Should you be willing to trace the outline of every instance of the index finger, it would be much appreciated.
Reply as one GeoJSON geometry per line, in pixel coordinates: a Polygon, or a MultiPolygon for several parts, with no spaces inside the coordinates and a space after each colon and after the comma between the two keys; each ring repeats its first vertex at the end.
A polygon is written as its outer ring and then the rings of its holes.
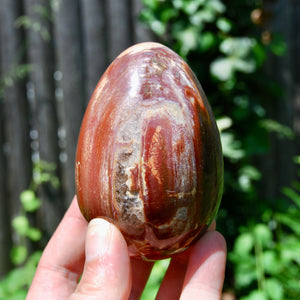
{"type": "Polygon", "coordinates": [[[75,196],[72,202],[64,217],[49,242],[44,251],[40,261],[33,281],[26,299],[67,299],[75,289],[83,269],[85,254],[84,250],[85,246],[85,239],[88,223],[83,217],[78,206],[76,197],[75,196]]]}

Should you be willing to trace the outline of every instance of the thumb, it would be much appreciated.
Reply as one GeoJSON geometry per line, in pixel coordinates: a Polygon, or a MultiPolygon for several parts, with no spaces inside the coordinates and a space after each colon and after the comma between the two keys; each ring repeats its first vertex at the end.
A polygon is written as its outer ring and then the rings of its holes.
{"type": "Polygon", "coordinates": [[[85,299],[128,299],[130,294],[131,286],[131,276],[130,261],[126,242],[119,230],[114,225],[103,219],[98,218],[92,220],[89,224],[86,237],[86,242],[85,246],[86,258],[82,277],[75,291],[70,299],[74,300],[85,299]]]}

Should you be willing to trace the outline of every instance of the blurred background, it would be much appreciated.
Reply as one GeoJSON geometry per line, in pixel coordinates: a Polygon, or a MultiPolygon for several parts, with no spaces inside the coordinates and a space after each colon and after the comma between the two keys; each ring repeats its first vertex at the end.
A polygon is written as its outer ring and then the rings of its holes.
{"type": "MultiPolygon", "coordinates": [[[[224,288],[223,299],[300,299],[300,183],[299,179],[300,155],[300,0],[63,0],[0,0],[0,246],[0,299],[24,299],[42,250],[58,224],[74,195],[74,160],[78,135],[85,108],[98,81],[110,62],[129,45],[145,41],[158,41],[170,47],[185,59],[198,78],[214,111],[220,131],[224,155],[225,175],[224,195],[217,219],[217,228],[226,238],[228,245],[228,262],[224,288]]],[[[162,261],[156,264],[142,299],[153,299],[169,261],[162,261]]]]}

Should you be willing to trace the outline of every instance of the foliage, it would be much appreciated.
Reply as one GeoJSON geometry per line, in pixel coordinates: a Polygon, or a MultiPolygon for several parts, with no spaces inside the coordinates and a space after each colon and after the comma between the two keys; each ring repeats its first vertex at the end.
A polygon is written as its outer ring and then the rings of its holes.
{"type": "MultiPolygon", "coordinates": [[[[253,295],[259,298],[268,288],[281,289],[276,286],[279,280],[282,288],[282,294],[286,295],[286,289],[282,285],[287,283],[289,274],[285,273],[282,277],[264,271],[265,280],[263,293],[260,285],[257,289],[251,285],[256,278],[260,283],[259,258],[257,252],[262,251],[276,256],[285,255],[281,246],[295,237],[294,232],[288,235],[281,225],[285,217],[290,220],[289,211],[275,214],[266,214],[274,209],[275,200],[261,199],[257,187],[262,175],[256,163],[257,159],[267,154],[270,148],[269,137],[271,133],[279,138],[293,139],[294,135],[291,129],[271,119],[268,114],[268,108],[272,106],[272,100],[281,97],[283,92],[280,86],[267,75],[263,67],[269,53],[276,55],[283,55],[286,49],[286,45],[278,34],[266,30],[262,31],[264,20],[255,18],[256,15],[264,15],[263,1],[255,0],[244,1],[200,0],[143,0],[145,8],[142,12],[141,19],[156,35],[159,42],[167,45],[183,57],[190,66],[201,83],[214,111],[221,134],[225,171],[223,200],[219,211],[217,223],[227,240],[229,251],[235,253],[239,237],[245,238],[240,245],[242,251],[244,242],[248,242],[249,259],[244,261],[250,273],[242,269],[237,273],[238,260],[231,259],[228,268],[228,277],[224,285],[232,286],[231,280],[237,280],[244,275],[248,281],[243,287],[236,283],[235,288],[245,296],[245,288],[249,293],[253,287],[253,295]],[[269,244],[259,245],[263,234],[268,234],[269,244]],[[277,223],[276,230],[268,226],[277,223]],[[262,214],[265,222],[260,222],[262,214]]],[[[291,268],[293,261],[286,264],[291,268]]],[[[281,260],[282,265],[287,261],[281,260]]],[[[286,271],[292,271],[293,267],[286,271]]]]}
{"type": "Polygon", "coordinates": [[[32,65],[28,64],[22,64],[18,61],[16,61],[10,68],[7,72],[0,77],[0,101],[2,97],[5,89],[5,88],[9,87],[13,87],[14,83],[18,80],[24,79],[32,70],[32,65]]]}
{"type": "Polygon", "coordinates": [[[48,41],[50,41],[51,37],[48,26],[42,22],[49,21],[47,20],[52,21],[52,17],[51,13],[47,8],[46,6],[37,4],[31,8],[30,14],[35,14],[38,18],[38,20],[36,20],[27,14],[28,15],[23,15],[17,18],[15,24],[17,28],[22,27],[23,27],[37,33],[41,36],[43,40],[48,41]]]}
{"type": "MultiPolygon", "coordinates": [[[[37,4],[32,6],[30,12],[21,16],[16,19],[15,24],[16,29],[21,28],[27,29],[39,34],[44,41],[50,41],[51,35],[47,23],[48,21],[52,21],[52,15],[50,10],[44,5],[37,4]],[[34,18],[29,14],[37,16],[34,18]]],[[[13,87],[16,81],[26,78],[30,72],[34,71],[34,66],[31,64],[27,64],[22,62],[25,54],[26,44],[21,50],[14,62],[6,72],[0,76],[0,101],[2,97],[5,88],[9,87],[13,87]]],[[[54,0],[51,0],[50,4],[53,4],[54,0]]]]}
{"type": "Polygon", "coordinates": [[[300,231],[299,227],[300,213],[300,181],[293,183],[292,187],[287,187],[283,189],[283,194],[289,199],[278,202],[286,205],[274,211],[270,209],[266,210],[262,216],[261,222],[248,228],[244,228],[235,241],[233,251],[229,254],[229,259],[233,262],[235,271],[235,290],[239,295],[241,300],[249,300],[260,299],[265,300],[300,299],[300,280],[299,275],[300,271],[300,231]]]}
{"type": "MultiPolygon", "coordinates": [[[[194,71],[202,85],[214,110],[221,135],[225,164],[225,185],[223,201],[218,218],[218,223],[228,242],[230,261],[233,265],[234,287],[241,299],[299,299],[299,231],[298,227],[299,213],[300,183],[295,183],[292,188],[285,188],[283,193],[295,203],[287,208],[283,205],[287,201],[277,201],[280,205],[271,208],[258,197],[255,185],[261,178],[261,173],[253,163],[253,159],[262,154],[266,154],[269,148],[269,133],[273,132],[281,138],[293,139],[293,131],[269,118],[266,109],[274,98],[282,95],[281,88],[265,74],[262,68],[269,52],[279,56],[284,53],[286,46],[279,35],[267,31],[262,35],[251,15],[256,10],[263,11],[262,0],[239,1],[209,0],[143,0],[145,8],[141,15],[141,20],[152,29],[160,41],[173,49],[185,59],[194,71]]],[[[36,213],[41,204],[37,194],[38,186],[44,182],[49,182],[55,186],[59,185],[57,179],[53,174],[54,166],[40,162],[35,165],[33,182],[29,188],[20,195],[22,210],[12,223],[16,243],[10,256],[16,267],[0,283],[0,299],[24,299],[32,278],[41,253],[37,251],[29,255],[31,245],[39,241],[42,235],[39,229],[30,223],[30,215],[36,213]]],[[[169,262],[162,261],[155,264],[142,299],[153,299],[169,262]]],[[[0,99],[5,86],[12,86],[15,80],[23,78],[32,70],[32,66],[18,62],[0,79],[0,99]]],[[[32,30],[40,34],[44,40],[48,40],[50,34],[45,24],[37,22],[27,16],[22,16],[16,20],[16,26],[32,30]]],[[[51,17],[43,7],[36,5],[31,13],[46,21],[51,17]]],[[[51,4],[54,9],[59,5],[60,0],[51,0],[51,4]]]]}
{"type": "Polygon", "coordinates": [[[30,215],[35,213],[41,207],[41,200],[38,198],[37,193],[39,187],[42,183],[49,182],[54,188],[58,187],[59,183],[58,179],[55,175],[55,164],[39,161],[34,164],[33,173],[33,180],[29,188],[20,194],[21,210],[18,216],[15,217],[12,221],[12,226],[14,230],[16,242],[11,251],[11,255],[10,259],[15,266],[15,268],[6,275],[0,282],[0,300],[19,299],[25,299],[29,287],[35,273],[38,262],[41,256],[41,251],[37,250],[30,254],[29,254],[33,244],[39,242],[42,237],[42,232],[37,227],[30,225],[30,215]]]}
{"type": "Polygon", "coordinates": [[[269,39],[263,38],[260,31],[251,19],[251,15],[254,10],[263,10],[262,3],[258,1],[236,1],[227,2],[219,0],[143,0],[145,7],[141,15],[141,20],[150,27],[157,36],[158,40],[170,47],[182,56],[192,68],[204,89],[211,104],[221,130],[221,135],[225,164],[225,184],[223,200],[218,218],[218,222],[229,240],[229,246],[238,232],[238,228],[249,216],[249,206],[256,205],[257,209],[252,212],[252,219],[259,218],[261,207],[255,184],[261,179],[261,174],[253,162],[256,157],[267,154],[269,147],[269,133],[273,132],[285,138],[293,139],[293,134],[290,129],[269,118],[266,111],[272,99],[283,95],[280,87],[270,78],[266,75],[262,67],[270,50],[275,54],[284,54],[285,45],[279,35],[269,33],[269,39]]]}

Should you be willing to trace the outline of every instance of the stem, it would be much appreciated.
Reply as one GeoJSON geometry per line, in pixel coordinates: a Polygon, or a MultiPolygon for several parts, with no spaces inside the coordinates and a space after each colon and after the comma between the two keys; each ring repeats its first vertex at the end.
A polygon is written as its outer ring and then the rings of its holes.
{"type": "Polygon", "coordinates": [[[255,254],[256,267],[257,279],[258,289],[262,291],[265,291],[266,287],[265,280],[265,275],[263,259],[263,251],[261,242],[258,238],[254,236],[255,246],[254,244],[255,254]]]}

